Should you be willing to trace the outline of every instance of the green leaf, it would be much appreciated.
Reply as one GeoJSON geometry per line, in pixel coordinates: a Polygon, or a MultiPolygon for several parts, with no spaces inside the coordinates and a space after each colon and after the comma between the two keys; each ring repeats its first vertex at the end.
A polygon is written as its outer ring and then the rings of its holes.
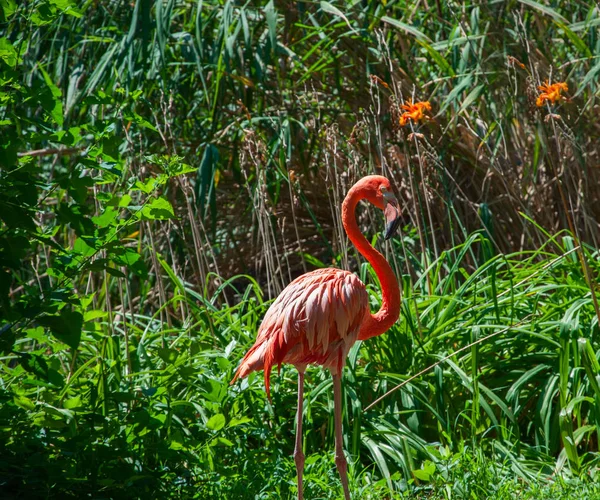
{"type": "MultiPolygon", "coordinates": [[[[15,0],[0,0],[0,7],[4,14],[4,19],[6,20],[16,12],[17,6],[15,0]]],[[[2,19],[1,17],[0,20],[2,19]]]]}
{"type": "Polygon", "coordinates": [[[15,395],[13,399],[13,401],[16,405],[29,411],[33,411],[35,409],[35,405],[33,401],[28,398],[24,396],[20,395],[19,396],[15,395]]]}
{"type": "Polygon", "coordinates": [[[72,0],[49,0],[50,4],[54,5],[64,14],[72,16],[76,18],[80,18],[84,15],[76,7],[72,0]]]}
{"type": "Polygon", "coordinates": [[[523,4],[529,6],[565,24],[569,21],[553,9],[545,5],[539,3],[532,0],[517,0],[523,4]]]}
{"type": "Polygon", "coordinates": [[[435,472],[436,468],[434,463],[428,460],[426,460],[423,465],[421,469],[412,470],[414,477],[423,481],[430,481],[430,479],[435,472]]]}
{"type": "Polygon", "coordinates": [[[166,220],[175,218],[173,207],[167,199],[163,197],[159,197],[146,204],[141,211],[141,217],[145,220],[166,220]]]}
{"type": "Polygon", "coordinates": [[[392,490],[392,484],[389,469],[386,462],[382,452],[380,448],[376,442],[369,438],[365,438],[364,443],[371,453],[374,460],[377,464],[382,474],[386,480],[389,488],[392,490]]]}
{"type": "Polygon", "coordinates": [[[83,315],[79,312],[63,308],[59,315],[45,316],[39,319],[40,324],[49,328],[52,333],[55,337],[76,351],[80,342],[83,323],[83,315]]]}
{"type": "Polygon", "coordinates": [[[381,20],[415,37],[419,40],[424,41],[431,45],[432,40],[423,33],[416,28],[401,21],[391,18],[387,16],[382,16],[381,20]]]}
{"type": "Polygon", "coordinates": [[[350,29],[351,31],[355,32],[354,28],[351,25],[348,19],[341,10],[340,10],[329,2],[323,0],[320,2],[320,6],[323,11],[334,15],[344,20],[350,29]]]}
{"type": "Polygon", "coordinates": [[[217,148],[214,145],[210,144],[205,149],[198,174],[198,178],[196,183],[197,197],[197,202],[199,205],[201,217],[204,216],[206,209],[206,200],[208,199],[210,204],[214,206],[215,197],[214,186],[214,178],[219,158],[219,153],[217,148]]]}
{"type": "Polygon", "coordinates": [[[108,316],[108,312],[101,310],[90,310],[85,312],[84,317],[84,322],[92,321],[96,319],[103,318],[108,316]]]}
{"type": "Polygon", "coordinates": [[[563,30],[569,39],[577,49],[581,52],[587,57],[592,58],[593,55],[589,48],[583,40],[578,36],[565,24],[555,19],[555,24],[563,30]]]}
{"type": "Polygon", "coordinates": [[[135,123],[141,127],[157,132],[158,131],[154,125],[136,113],[135,112],[130,115],[125,115],[124,118],[126,120],[135,123]]]}
{"type": "Polygon", "coordinates": [[[221,436],[219,436],[215,441],[216,444],[220,444],[229,447],[234,446],[234,443],[231,441],[221,436]]]}
{"type": "Polygon", "coordinates": [[[270,40],[272,49],[275,50],[277,37],[276,24],[277,26],[277,13],[275,9],[273,0],[271,0],[265,7],[265,15],[267,22],[269,38],[270,40]]]}
{"type": "Polygon", "coordinates": [[[12,67],[16,65],[18,59],[18,55],[16,51],[10,42],[7,38],[2,37],[0,40],[0,59],[4,60],[8,65],[12,67]]]}
{"type": "Polygon", "coordinates": [[[472,79],[472,75],[468,75],[463,78],[453,90],[449,93],[444,102],[438,114],[443,113],[448,106],[453,103],[465,89],[471,85],[472,79]]]}
{"type": "Polygon", "coordinates": [[[443,71],[445,73],[450,76],[455,76],[455,72],[450,65],[443,56],[428,43],[421,39],[417,39],[417,43],[423,47],[433,59],[436,63],[443,71]]]}
{"type": "Polygon", "coordinates": [[[93,247],[89,246],[83,238],[77,238],[73,246],[73,251],[83,256],[83,257],[87,257],[94,254],[96,250],[93,247]]]}
{"type": "Polygon", "coordinates": [[[36,340],[40,342],[48,342],[48,337],[45,332],[44,328],[42,326],[38,326],[38,327],[25,330],[26,337],[36,340]]]}
{"type": "Polygon", "coordinates": [[[236,418],[235,417],[230,420],[228,427],[233,427],[247,423],[252,421],[252,419],[248,417],[244,417],[236,418]]]}
{"type": "Polygon", "coordinates": [[[481,84],[473,89],[467,96],[462,103],[460,108],[459,113],[460,114],[471,106],[471,104],[477,100],[485,87],[485,85],[481,84]]]}
{"type": "Polygon", "coordinates": [[[79,395],[72,398],[67,399],[62,406],[66,409],[70,409],[77,408],[81,407],[81,398],[79,395]]]}
{"type": "Polygon", "coordinates": [[[303,252],[302,254],[306,262],[310,264],[312,266],[319,268],[324,268],[328,267],[327,265],[317,258],[310,254],[303,252]]]}
{"type": "Polygon", "coordinates": [[[112,259],[119,264],[126,266],[132,266],[141,259],[140,254],[131,249],[127,249],[122,253],[115,253],[114,255],[110,254],[112,259]]]}
{"type": "Polygon", "coordinates": [[[224,415],[222,414],[216,414],[209,419],[206,425],[207,428],[212,430],[217,431],[223,428],[226,420],[224,415]]]}
{"type": "Polygon", "coordinates": [[[62,100],[62,93],[60,89],[53,83],[50,77],[43,67],[39,66],[40,70],[42,73],[47,86],[51,90],[53,107],[47,106],[45,108],[50,114],[53,120],[62,128],[64,121],[63,107],[62,100]]]}
{"type": "Polygon", "coordinates": [[[21,364],[25,370],[37,376],[37,377],[47,381],[48,379],[48,365],[46,361],[43,357],[36,354],[22,353],[18,353],[21,364]]]}
{"type": "Polygon", "coordinates": [[[574,95],[574,97],[578,97],[585,89],[587,85],[591,83],[594,79],[600,72],[600,61],[598,61],[590,70],[585,76],[581,82],[580,81],[579,87],[577,91],[574,95]]]}
{"type": "Polygon", "coordinates": [[[174,363],[177,359],[180,353],[176,350],[171,348],[159,348],[157,351],[158,356],[162,359],[165,363],[170,364],[174,363]]]}
{"type": "Polygon", "coordinates": [[[122,272],[115,268],[111,267],[108,264],[105,268],[105,271],[109,274],[116,277],[121,278],[126,278],[126,275],[122,272]]]}
{"type": "Polygon", "coordinates": [[[118,206],[123,208],[124,207],[128,207],[131,202],[132,199],[130,195],[128,194],[124,194],[120,199],[118,202],[118,206]]]}
{"type": "Polygon", "coordinates": [[[115,225],[117,221],[119,215],[119,211],[115,210],[115,208],[109,205],[100,216],[92,217],[92,221],[100,228],[104,228],[110,225],[115,225]]]}

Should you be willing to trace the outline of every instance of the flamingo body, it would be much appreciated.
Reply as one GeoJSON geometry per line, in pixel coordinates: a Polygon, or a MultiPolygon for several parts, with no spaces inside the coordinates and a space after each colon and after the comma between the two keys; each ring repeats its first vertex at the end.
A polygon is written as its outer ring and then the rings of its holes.
{"type": "Polygon", "coordinates": [[[369,314],[368,297],[365,286],[358,277],[348,271],[330,268],[313,271],[300,276],[288,285],[269,308],[258,331],[256,342],[243,359],[234,378],[244,377],[253,371],[264,369],[265,384],[267,392],[270,396],[270,373],[273,365],[292,364],[302,370],[309,364],[318,364],[330,369],[333,374],[340,373],[350,349],[357,339],[361,326],[369,314]]]}
{"type": "Polygon", "coordinates": [[[302,447],[302,427],[304,374],[308,364],[322,365],[331,371],[333,378],[336,460],[346,500],[350,500],[346,458],[343,454],[341,373],[349,350],[357,340],[364,340],[383,334],[397,321],[400,311],[400,292],[396,278],[384,256],[375,249],[360,232],[355,216],[356,206],[362,199],[383,210],[386,222],[385,239],[390,238],[400,223],[400,211],[389,182],[385,177],[373,175],[362,178],[349,191],[342,205],[342,221],[348,236],[357,249],[370,263],[378,276],[382,290],[382,305],[378,312],[371,314],[365,285],[353,274],[347,271],[331,268],[318,270],[302,275],[289,284],[268,309],[258,332],[256,341],[244,357],[232,381],[263,368],[267,394],[270,399],[270,373],[274,364],[291,363],[298,369],[298,404],[294,458],[296,463],[299,500],[303,499],[303,476],[304,458],[302,447]]]}

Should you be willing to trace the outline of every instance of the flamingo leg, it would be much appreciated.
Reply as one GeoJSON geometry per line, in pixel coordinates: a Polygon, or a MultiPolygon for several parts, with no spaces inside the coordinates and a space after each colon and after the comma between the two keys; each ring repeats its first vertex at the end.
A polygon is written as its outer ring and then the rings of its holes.
{"type": "Polygon", "coordinates": [[[350,496],[347,473],[347,461],[345,457],[343,448],[342,425],[342,402],[341,379],[341,374],[336,375],[332,374],[333,378],[334,402],[335,428],[335,441],[336,449],[335,460],[343,487],[345,500],[350,500],[350,496]]]}
{"type": "Polygon", "coordinates": [[[302,431],[303,411],[304,374],[304,370],[298,370],[298,393],[297,414],[296,437],[295,444],[294,459],[296,464],[298,492],[297,496],[298,500],[303,500],[303,470],[305,459],[302,447],[303,435],[302,431]]]}

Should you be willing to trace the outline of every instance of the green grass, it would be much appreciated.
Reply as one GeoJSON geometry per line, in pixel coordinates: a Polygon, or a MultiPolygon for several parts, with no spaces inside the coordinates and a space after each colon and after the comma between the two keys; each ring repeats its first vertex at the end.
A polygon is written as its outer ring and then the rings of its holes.
{"type": "MultiPolygon", "coordinates": [[[[382,337],[355,346],[344,375],[345,445],[351,459],[350,478],[357,497],[417,495],[438,498],[508,497],[519,490],[527,498],[594,494],[593,478],[598,474],[598,388],[591,382],[600,372],[588,356],[588,342],[597,342],[598,326],[589,294],[575,254],[557,240],[543,252],[495,256],[470,273],[452,255],[464,258],[486,241],[476,233],[470,243],[444,253],[433,265],[443,270],[431,296],[423,280],[404,294],[402,321],[382,337]],[[458,352],[368,409],[369,404],[389,389],[454,352],[458,352]],[[561,444],[572,438],[571,449],[561,444]]],[[[265,304],[256,285],[248,285],[244,299],[232,306],[210,307],[215,298],[199,296],[170,271],[172,287],[181,287],[172,302],[183,301],[190,312],[187,326],[166,329],[157,319],[136,313],[132,318],[113,318],[111,334],[106,313],[86,326],[78,349],[77,368],[69,377],[70,352],[39,327],[28,330],[16,353],[3,359],[2,436],[6,445],[1,461],[10,489],[80,495],[96,489],[108,497],[126,495],[130,487],[160,494],[239,498],[285,498],[294,492],[293,429],[295,406],[295,371],[287,366],[274,378],[273,405],[267,402],[260,373],[229,387],[235,366],[253,341],[265,304]],[[37,361],[48,360],[46,368],[17,362],[25,351],[37,361]],[[129,371],[122,333],[129,331],[129,371]]],[[[315,367],[307,375],[305,433],[307,498],[337,498],[341,489],[333,461],[332,383],[327,373],[315,367]]],[[[369,287],[374,308],[380,298],[376,285],[369,287]]],[[[99,316],[91,307],[83,317],[99,316]]]]}
{"type": "MultiPolygon", "coordinates": [[[[340,222],[340,202],[355,179],[374,172],[390,177],[402,201],[404,228],[392,242],[380,241],[381,215],[368,208],[359,210],[359,227],[388,258],[403,288],[402,317],[388,333],[352,349],[344,372],[344,434],[354,498],[598,498],[600,402],[600,309],[597,303],[600,182],[597,165],[600,144],[597,123],[600,40],[598,7],[590,2],[361,2],[233,2],[0,0],[0,491],[12,497],[292,498],[295,494],[294,433],[296,373],[289,365],[273,376],[273,403],[266,401],[261,373],[229,386],[235,368],[251,344],[270,301],[299,273],[330,264],[355,271],[367,285],[373,310],[382,299],[375,274],[348,245],[340,222]],[[431,101],[432,115],[424,123],[398,127],[399,106],[410,97],[431,101]],[[565,100],[537,109],[537,86],[547,79],[569,83],[565,100]]],[[[304,440],[306,498],[341,498],[342,492],[334,462],[331,380],[327,372],[311,367],[307,373],[304,440]]]]}

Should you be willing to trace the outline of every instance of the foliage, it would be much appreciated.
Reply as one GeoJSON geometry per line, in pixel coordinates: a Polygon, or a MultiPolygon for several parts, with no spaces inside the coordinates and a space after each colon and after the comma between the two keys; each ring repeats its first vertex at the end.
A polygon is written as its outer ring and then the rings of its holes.
{"type": "MultiPolygon", "coordinates": [[[[344,376],[344,423],[352,489],[357,498],[562,498],[597,497],[600,417],[599,310],[595,299],[600,261],[597,249],[599,208],[597,102],[600,48],[598,7],[590,3],[525,1],[483,4],[436,2],[430,10],[412,2],[231,2],[151,1],[0,0],[0,490],[8,496],[108,497],[287,498],[296,493],[292,435],[295,406],[295,372],[287,366],[274,378],[273,403],[267,402],[258,373],[230,388],[233,371],[253,339],[270,299],[297,273],[331,263],[359,271],[376,309],[381,298],[376,277],[346,245],[339,222],[340,199],[356,177],[379,171],[393,179],[404,201],[405,225],[401,236],[389,244],[373,240],[393,264],[403,288],[402,319],[386,335],[353,348],[344,376]],[[410,96],[432,102],[431,120],[402,129],[397,123],[401,104],[410,96]],[[546,80],[568,82],[567,99],[536,110],[537,86],[546,80]]],[[[308,370],[305,408],[306,498],[338,498],[341,492],[333,458],[332,390],[329,374],[315,368],[308,370]]],[[[378,213],[360,213],[361,228],[370,236],[381,230],[378,213]]]]}

